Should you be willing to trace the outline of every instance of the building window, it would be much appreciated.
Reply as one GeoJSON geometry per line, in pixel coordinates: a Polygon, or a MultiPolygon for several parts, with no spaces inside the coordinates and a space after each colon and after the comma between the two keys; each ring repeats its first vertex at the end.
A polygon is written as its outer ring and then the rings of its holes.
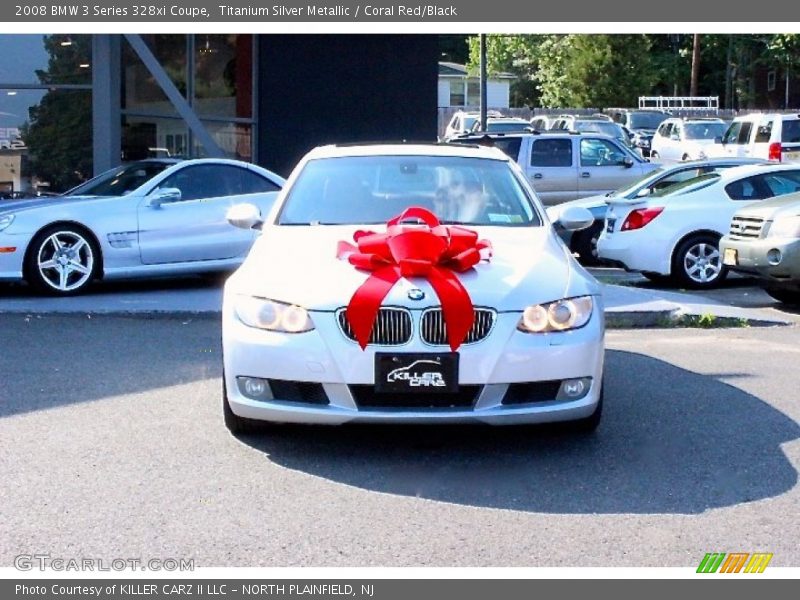
{"type": "Polygon", "coordinates": [[[467,84],[467,106],[480,106],[480,83],[477,81],[468,81],[467,84]]]}
{"type": "MultiPolygon", "coordinates": [[[[249,34],[154,35],[142,36],[178,90],[182,94],[226,157],[250,161],[255,160],[253,132],[255,124],[254,95],[254,36],[249,34]]],[[[188,128],[151,74],[130,46],[125,42],[123,53],[123,161],[156,156],[199,157],[207,155],[207,151],[188,128]]]]}
{"type": "Polygon", "coordinates": [[[0,72],[0,179],[3,196],[66,191],[91,176],[93,167],[91,69],[91,35],[0,35],[0,54],[4,57],[3,68],[0,72]]]}
{"type": "Polygon", "coordinates": [[[463,81],[450,81],[450,106],[459,107],[465,106],[465,85],[463,81]]]}
{"type": "Polygon", "coordinates": [[[774,91],[776,88],[776,71],[772,70],[767,73],[767,91],[774,91]]]}

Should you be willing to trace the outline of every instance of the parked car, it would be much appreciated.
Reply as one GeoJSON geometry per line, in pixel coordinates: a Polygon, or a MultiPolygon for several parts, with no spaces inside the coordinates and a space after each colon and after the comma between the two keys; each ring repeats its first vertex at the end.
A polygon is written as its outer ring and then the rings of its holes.
{"type": "Polygon", "coordinates": [[[793,163],[800,163],[800,115],[796,114],[756,113],[737,117],[733,120],[725,133],[717,140],[719,143],[709,147],[705,152],[710,156],[747,156],[780,162],[793,163]]]}
{"type": "Polygon", "coordinates": [[[629,148],[635,148],[628,132],[622,126],[607,119],[594,118],[588,119],[579,118],[574,120],[570,125],[569,130],[584,133],[599,133],[613,138],[629,148]]]}
{"type": "Polygon", "coordinates": [[[568,231],[556,226],[557,231],[572,252],[578,254],[580,262],[585,265],[593,265],[598,263],[597,242],[604,227],[607,208],[609,199],[622,198],[632,200],[649,196],[675,184],[687,181],[701,175],[747,164],[763,164],[767,161],[747,158],[723,158],[698,161],[689,161],[675,165],[666,165],[652,171],[633,183],[607,194],[587,197],[547,208],[551,221],[557,222],[561,210],[571,206],[576,206],[589,210],[595,220],[589,228],[579,231],[568,231]]]}
{"type": "MultiPolygon", "coordinates": [[[[460,135],[471,132],[473,124],[480,119],[480,112],[474,111],[465,111],[459,110],[454,113],[447,126],[443,137],[444,141],[460,135]]],[[[502,117],[502,114],[493,110],[487,111],[487,117],[502,117]]]]}
{"type": "Polygon", "coordinates": [[[707,149],[715,144],[715,139],[721,137],[728,127],[723,120],[712,118],[695,118],[687,119],[671,118],[662,122],[653,137],[651,143],[651,160],[663,162],[674,162],[708,158],[707,149]]]}
{"type": "Polygon", "coordinates": [[[619,188],[658,168],[659,166],[642,159],[639,155],[616,140],[601,134],[587,134],[551,131],[542,133],[472,136],[455,140],[461,143],[478,143],[495,145],[516,161],[523,169],[542,202],[547,205],[553,205],[587,196],[602,195],[619,188]]]}
{"type": "Polygon", "coordinates": [[[651,141],[656,130],[663,121],[671,116],[670,113],[661,110],[643,109],[613,109],[611,112],[612,119],[627,129],[630,133],[632,143],[639,151],[643,157],[649,157],[651,141]]]}
{"type": "MultiPolygon", "coordinates": [[[[600,285],[566,253],[521,169],[498,149],[447,145],[380,145],[356,147],[321,147],[301,159],[272,210],[263,218],[254,206],[232,208],[230,222],[244,228],[261,227],[262,233],[243,265],[227,281],[224,292],[222,327],[225,423],[232,432],[248,431],[265,421],[329,424],[368,422],[444,423],[472,421],[499,425],[569,420],[586,430],[596,428],[602,411],[604,318],[600,285]],[[445,225],[458,223],[492,242],[492,256],[456,275],[476,309],[466,338],[454,351],[438,294],[426,277],[410,275],[383,289],[386,296],[374,314],[351,308],[351,300],[370,275],[352,264],[363,264],[351,252],[369,252],[378,238],[359,238],[359,250],[341,246],[359,230],[371,229],[383,235],[386,222],[396,216],[420,236],[437,223],[425,209],[434,209],[445,225]]],[[[565,227],[582,227],[591,220],[587,212],[577,209],[562,217],[565,227]]]]}
{"type": "Polygon", "coordinates": [[[94,279],[126,278],[229,270],[239,266],[256,235],[232,227],[224,220],[228,207],[245,199],[267,209],[285,182],[283,178],[255,165],[233,160],[207,159],[180,161],[173,159],[151,159],[114,168],[58,197],[3,202],[0,211],[0,280],[25,280],[40,291],[56,295],[81,293],[94,279]]]}
{"type": "Polygon", "coordinates": [[[724,265],[731,270],[756,276],[767,293],[777,300],[789,304],[800,304],[800,193],[792,193],[744,207],[735,213],[731,221],[729,233],[720,240],[720,249],[724,265]]]}
{"type": "Polygon", "coordinates": [[[744,205],[800,190],[800,166],[766,164],[736,167],[704,175],[670,187],[647,197],[609,199],[605,228],[597,243],[599,257],[656,280],[670,277],[685,287],[708,288],[716,286],[725,278],[727,270],[720,257],[719,240],[728,231],[732,216],[744,205]]]}
{"type": "Polygon", "coordinates": [[[482,128],[480,118],[473,123],[471,132],[476,133],[480,132],[497,133],[524,132],[528,132],[533,130],[528,121],[522,118],[508,117],[487,117],[486,128],[482,128]]]}

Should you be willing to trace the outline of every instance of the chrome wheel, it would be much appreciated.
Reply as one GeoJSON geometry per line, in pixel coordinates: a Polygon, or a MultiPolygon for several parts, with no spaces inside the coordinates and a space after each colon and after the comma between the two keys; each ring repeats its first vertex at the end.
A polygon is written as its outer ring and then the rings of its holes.
{"type": "Polygon", "coordinates": [[[689,247],[683,258],[683,267],[686,274],[691,281],[700,284],[709,284],[716,280],[719,276],[722,270],[722,266],[718,249],[715,245],[705,242],[699,242],[689,247]]]}
{"type": "Polygon", "coordinates": [[[74,291],[86,285],[91,278],[94,270],[95,258],[92,246],[82,235],[74,231],[64,230],[54,232],[46,237],[39,246],[36,257],[36,267],[41,281],[54,290],[61,293],[74,291]]]}

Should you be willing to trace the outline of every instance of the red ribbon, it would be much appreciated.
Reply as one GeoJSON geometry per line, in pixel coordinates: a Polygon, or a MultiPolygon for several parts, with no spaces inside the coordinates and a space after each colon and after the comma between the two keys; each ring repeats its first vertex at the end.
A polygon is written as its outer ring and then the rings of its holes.
{"type": "Polygon", "coordinates": [[[353,237],[358,247],[343,241],[338,243],[337,258],[348,260],[356,268],[372,272],[370,276],[354,293],[346,310],[346,316],[362,350],[366,348],[380,307],[385,297],[400,278],[423,277],[429,281],[440,300],[447,331],[448,342],[452,351],[456,351],[468,334],[474,322],[474,309],[469,295],[455,274],[469,270],[483,258],[489,259],[492,245],[486,240],[478,240],[477,232],[458,226],[443,226],[432,212],[420,207],[411,207],[387,223],[387,232],[382,234],[369,231],[357,231],[353,237]],[[417,218],[425,225],[402,225],[403,220],[417,218]]]}

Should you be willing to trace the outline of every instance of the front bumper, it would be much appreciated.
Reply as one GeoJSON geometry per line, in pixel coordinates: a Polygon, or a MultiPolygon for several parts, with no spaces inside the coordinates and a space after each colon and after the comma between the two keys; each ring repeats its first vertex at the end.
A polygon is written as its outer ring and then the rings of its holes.
{"type": "Polygon", "coordinates": [[[593,315],[586,327],[568,332],[539,335],[517,332],[520,313],[500,313],[489,336],[481,342],[459,348],[459,386],[478,385],[480,390],[472,406],[456,408],[364,408],[357,405],[351,386],[374,385],[375,352],[443,352],[447,348],[425,345],[416,336],[407,345],[390,347],[369,346],[363,351],[343,335],[332,313],[311,313],[317,329],[303,334],[286,335],[250,328],[241,323],[227,301],[223,309],[223,350],[227,398],[233,412],[240,417],[287,423],[340,424],[351,422],[396,423],[453,423],[480,422],[492,424],[517,424],[574,420],[590,416],[596,408],[601,393],[604,353],[604,325],[602,300],[596,296],[593,315]],[[321,383],[329,402],[326,406],[281,400],[254,400],[242,394],[236,381],[239,376],[299,382],[321,383]],[[523,404],[505,405],[502,401],[510,384],[570,379],[592,377],[588,393],[577,401],[559,401],[551,399],[523,404]]]}
{"type": "Polygon", "coordinates": [[[766,238],[746,240],[736,240],[724,235],[720,242],[720,252],[724,262],[727,255],[731,254],[725,250],[733,250],[736,254],[736,262],[725,263],[727,267],[735,271],[750,274],[764,279],[787,283],[791,280],[800,280],[800,239],[794,238],[766,238]],[[773,259],[770,263],[770,254],[773,259]]]}
{"type": "Polygon", "coordinates": [[[0,281],[13,281],[23,279],[23,267],[25,250],[30,240],[30,235],[16,235],[3,232],[0,236],[0,281]],[[11,247],[15,250],[10,251],[11,247]]]}

